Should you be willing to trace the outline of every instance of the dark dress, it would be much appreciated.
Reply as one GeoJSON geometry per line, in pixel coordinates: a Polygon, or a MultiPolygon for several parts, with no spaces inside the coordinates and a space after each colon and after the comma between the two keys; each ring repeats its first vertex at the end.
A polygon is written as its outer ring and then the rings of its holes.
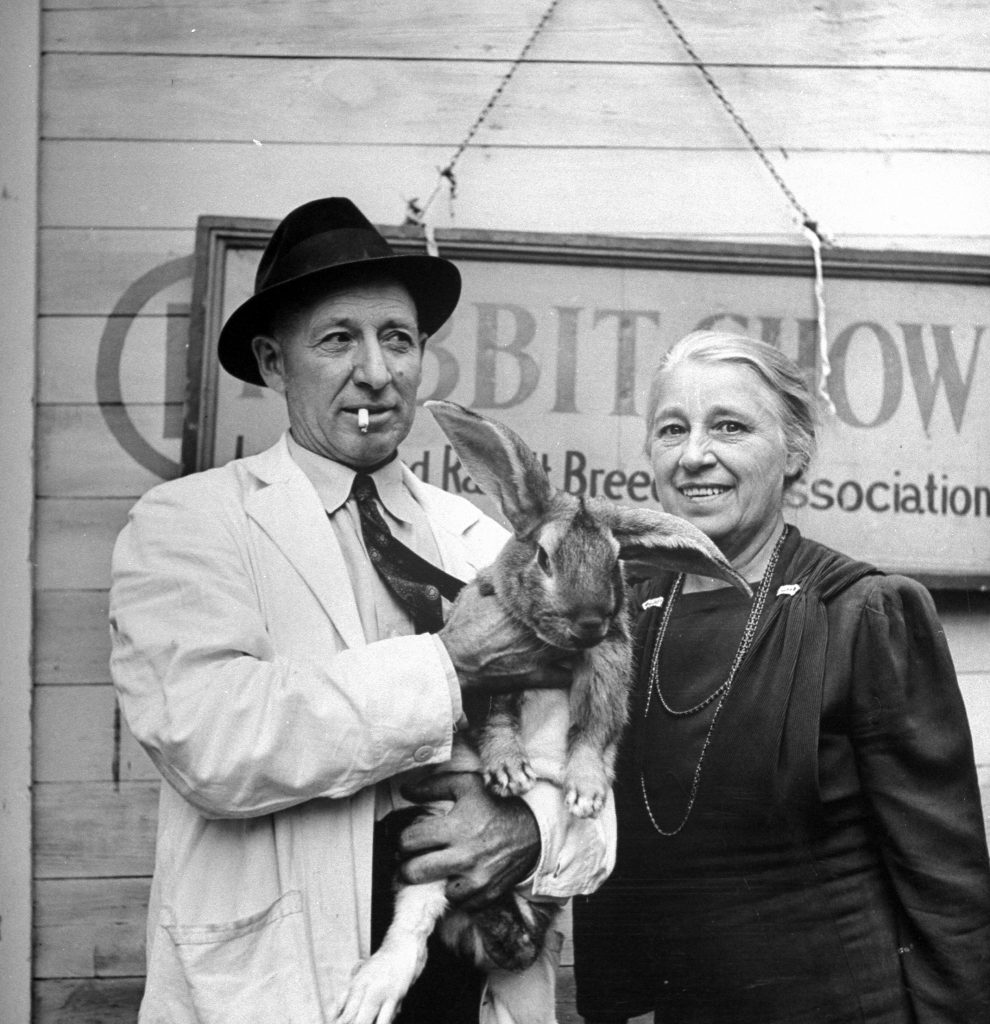
{"type": "MultiPolygon", "coordinates": [[[[703,762],[696,800],[683,830],[661,837],[647,814],[644,787],[657,825],[672,832],[685,816],[696,766],[718,701],[693,715],[674,718],[661,709],[655,691],[645,717],[647,683],[661,609],[644,612],[638,625],[638,679],[616,787],[620,845],[615,873],[597,895],[574,900],[578,1012],[591,1020],[618,1021],[654,1010],[661,1024],[987,1024],[990,1020],[990,876],[969,733],[954,674],[926,591],[907,580],[885,576],[799,537],[793,529],[783,551],[756,640],[718,715],[703,762]],[[797,593],[776,595],[784,583],[799,583],[797,593]]],[[[690,708],[724,681],[751,603],[731,589],[677,597],[659,661],[660,689],[671,708],[690,708]]],[[[648,595],[667,592],[671,579],[651,585],[648,595]]]]}

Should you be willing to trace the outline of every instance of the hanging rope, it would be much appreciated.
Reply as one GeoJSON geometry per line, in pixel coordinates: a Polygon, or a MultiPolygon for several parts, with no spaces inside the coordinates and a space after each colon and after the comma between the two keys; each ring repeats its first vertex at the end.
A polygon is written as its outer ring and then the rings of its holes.
{"type": "Polygon", "coordinates": [[[825,319],[824,278],[821,251],[821,240],[816,230],[805,225],[805,232],[812,249],[815,268],[815,295],[817,315],[819,364],[818,391],[820,399],[831,414],[835,415],[836,409],[829,393],[827,383],[831,372],[828,348],[825,319]]]}
{"type": "Polygon", "coordinates": [[[823,270],[821,252],[822,244],[829,245],[832,241],[821,230],[806,208],[801,204],[698,55],[661,0],[651,1],[668,24],[692,62],[780,189],[797,215],[800,226],[811,244],[815,268],[815,298],[817,317],[819,361],[820,365],[818,388],[820,397],[830,411],[834,414],[835,408],[827,389],[827,380],[830,374],[826,328],[823,270]]]}
{"type": "Polygon", "coordinates": [[[448,187],[451,204],[456,196],[455,166],[488,116],[529,51],[551,17],[560,0],[552,0],[549,4],[515,60],[501,80],[488,100],[483,107],[460,144],[447,164],[438,170],[438,180],[434,190],[421,207],[415,199],[407,201],[406,223],[423,224],[426,214],[446,181],[448,187]]]}
{"type": "Polygon", "coordinates": [[[809,227],[818,235],[817,227],[809,212],[798,200],[724,93],[668,11],[661,0],[651,0],[672,30],[693,63],[747,141],[754,152],[771,175],[799,217],[801,225],[809,227]]]}
{"type": "MultiPolygon", "coordinates": [[[[815,296],[820,370],[818,388],[821,399],[834,414],[835,408],[827,389],[827,381],[830,374],[824,292],[824,279],[821,250],[823,245],[830,245],[831,241],[793,192],[709,71],[661,0],[651,0],[713,93],[788,201],[811,245],[815,270],[815,296]]],[[[427,213],[446,182],[451,205],[456,195],[457,184],[455,167],[552,16],[560,0],[551,0],[520,52],[485,104],[447,164],[438,170],[438,180],[426,202],[420,205],[417,198],[407,200],[406,224],[423,226],[428,253],[436,255],[438,250],[433,228],[424,221],[427,213]]]]}

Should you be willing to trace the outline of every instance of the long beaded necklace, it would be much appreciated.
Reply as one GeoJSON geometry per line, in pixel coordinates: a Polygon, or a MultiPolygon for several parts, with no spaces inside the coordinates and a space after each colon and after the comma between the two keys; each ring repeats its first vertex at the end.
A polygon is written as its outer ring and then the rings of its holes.
{"type": "Polygon", "coordinates": [[[657,833],[665,838],[675,836],[684,828],[692,811],[697,794],[704,760],[718,716],[730,690],[738,669],[749,650],[755,635],[769,591],[774,570],[788,532],[786,525],[771,554],[751,608],[741,639],[725,681],[704,699],[693,706],[685,709],[676,709],[670,706],[661,691],[659,683],[659,655],[671,616],[672,607],[683,586],[685,574],[679,574],[672,585],[658,631],[654,647],[644,713],[644,722],[649,714],[651,698],[654,691],[663,709],[671,716],[680,717],[696,714],[717,700],[694,772],[686,810],[679,824],[672,830],[664,830],[655,819],[647,791],[644,772],[640,771],[641,790],[647,815],[657,833]]]}

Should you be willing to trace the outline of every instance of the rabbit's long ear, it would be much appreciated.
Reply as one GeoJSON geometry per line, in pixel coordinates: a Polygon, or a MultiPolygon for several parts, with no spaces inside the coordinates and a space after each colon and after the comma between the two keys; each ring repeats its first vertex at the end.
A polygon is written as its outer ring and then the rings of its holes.
{"type": "Polygon", "coordinates": [[[475,481],[487,495],[497,501],[517,536],[526,536],[543,518],[549,506],[553,490],[548,478],[534,452],[509,428],[451,402],[431,400],[424,403],[449,439],[460,460],[475,481]]]}
{"type": "Polygon", "coordinates": [[[745,580],[733,568],[713,542],[700,530],[682,518],[654,510],[625,508],[612,505],[604,515],[620,547],[620,556],[631,574],[643,576],[655,575],[664,571],[671,571],[698,574],[725,580],[748,595],[752,592],[745,580]]]}

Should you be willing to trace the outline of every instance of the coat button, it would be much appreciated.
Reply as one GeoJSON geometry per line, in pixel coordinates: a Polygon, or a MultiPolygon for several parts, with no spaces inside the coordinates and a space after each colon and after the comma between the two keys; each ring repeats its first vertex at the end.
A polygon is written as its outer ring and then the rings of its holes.
{"type": "Polygon", "coordinates": [[[422,745],[413,753],[414,760],[420,763],[423,763],[429,760],[434,754],[434,747],[427,745],[422,745]]]}

